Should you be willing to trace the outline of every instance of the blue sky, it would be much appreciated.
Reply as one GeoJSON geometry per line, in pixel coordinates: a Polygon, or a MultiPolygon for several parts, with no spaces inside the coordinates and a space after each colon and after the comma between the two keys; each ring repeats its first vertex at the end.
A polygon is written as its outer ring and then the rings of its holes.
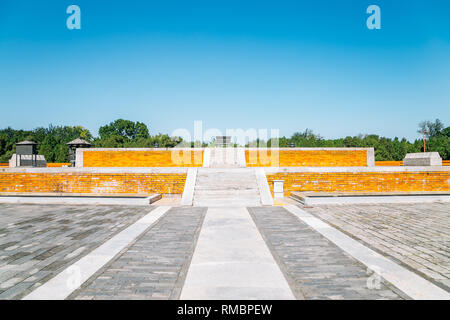
{"type": "Polygon", "coordinates": [[[202,120],[204,128],[280,129],[282,136],[309,128],[327,138],[370,133],[393,137],[417,138],[416,129],[419,121],[439,118],[449,127],[450,120],[450,2],[445,0],[417,1],[322,1],[239,1],[231,0],[187,1],[97,1],[74,0],[40,1],[0,0],[0,126],[26,129],[49,125],[83,125],[96,134],[99,126],[119,118],[145,122],[153,134],[160,132],[169,133],[178,128],[193,130],[193,120],[202,120]],[[67,30],[66,25],[66,9],[72,3],[81,7],[81,30],[67,30]],[[381,30],[368,30],[366,26],[366,9],[371,3],[381,7],[381,30]]]}

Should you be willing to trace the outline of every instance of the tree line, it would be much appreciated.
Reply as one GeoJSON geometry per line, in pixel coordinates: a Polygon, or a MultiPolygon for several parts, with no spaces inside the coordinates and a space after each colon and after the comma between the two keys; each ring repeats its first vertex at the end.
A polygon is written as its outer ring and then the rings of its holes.
{"type": "Polygon", "coordinates": [[[81,138],[92,144],[92,147],[105,148],[160,147],[171,148],[183,141],[178,137],[171,137],[165,134],[150,135],[147,125],[141,122],[135,122],[128,120],[119,119],[115,121],[100,127],[97,137],[94,137],[89,130],[81,126],[55,126],[51,125],[47,128],[40,127],[33,130],[15,130],[11,128],[0,129],[0,162],[7,162],[15,152],[15,144],[20,141],[29,140],[38,143],[37,149],[39,154],[43,154],[48,162],[69,162],[68,156],[69,152],[67,143],[77,138],[81,138]]]}
{"type": "MultiPolygon", "coordinates": [[[[79,137],[89,142],[95,147],[112,148],[152,147],[170,148],[182,144],[186,146],[192,146],[194,142],[187,142],[178,137],[171,137],[165,134],[150,135],[147,125],[141,122],[134,122],[129,120],[119,119],[99,128],[98,136],[94,137],[89,130],[81,126],[55,126],[51,125],[47,128],[40,127],[33,130],[17,130],[10,128],[0,129],[0,162],[7,162],[15,151],[15,143],[25,140],[31,140],[38,143],[38,153],[44,155],[48,162],[68,162],[68,146],[65,144],[79,137]]],[[[313,133],[309,128],[301,132],[296,132],[290,137],[281,137],[278,143],[280,147],[374,147],[376,161],[395,160],[402,160],[407,153],[424,152],[423,138],[419,138],[411,142],[405,139],[381,137],[373,134],[333,139],[325,139],[318,134],[313,133]]],[[[445,127],[441,120],[437,119],[433,122],[429,121],[421,122],[418,127],[418,134],[425,134],[426,151],[437,151],[444,160],[450,160],[450,127],[445,127]]],[[[270,148],[272,140],[267,143],[270,148]]]]}
{"type": "MultiPolygon", "coordinates": [[[[404,138],[400,139],[396,137],[392,139],[373,134],[353,136],[348,136],[344,138],[332,139],[324,139],[319,135],[314,133],[309,128],[304,131],[295,133],[289,138],[283,137],[279,139],[279,147],[288,147],[292,146],[299,147],[374,147],[376,161],[401,161],[407,153],[415,153],[424,151],[424,145],[423,138],[421,137],[411,142],[404,138]]],[[[434,122],[430,121],[424,121],[419,124],[417,133],[425,136],[425,147],[427,152],[438,152],[443,160],[450,160],[450,127],[445,127],[441,120],[437,119],[434,122]]],[[[269,140],[268,146],[272,145],[269,140]]]]}

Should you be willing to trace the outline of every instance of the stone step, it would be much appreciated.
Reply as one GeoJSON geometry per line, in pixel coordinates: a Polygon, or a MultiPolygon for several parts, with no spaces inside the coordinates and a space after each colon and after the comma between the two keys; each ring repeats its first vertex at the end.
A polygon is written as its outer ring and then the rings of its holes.
{"type": "Polygon", "coordinates": [[[193,200],[202,200],[221,199],[226,200],[241,199],[250,200],[248,199],[255,200],[259,200],[259,196],[251,195],[241,195],[238,197],[235,196],[237,195],[203,195],[200,197],[196,197],[198,198],[193,200]]]}
{"type": "Polygon", "coordinates": [[[261,202],[260,202],[259,198],[255,199],[231,198],[213,198],[211,199],[194,200],[193,205],[199,207],[254,207],[261,206],[261,202]]]}
{"type": "Polygon", "coordinates": [[[210,168],[235,168],[240,167],[239,162],[239,157],[238,155],[239,149],[235,148],[211,148],[210,163],[210,168]]]}
{"type": "Polygon", "coordinates": [[[196,184],[194,190],[194,195],[193,206],[260,206],[261,204],[258,185],[256,179],[255,170],[252,168],[239,168],[227,169],[201,168],[198,170],[196,184]]]}
{"type": "Polygon", "coordinates": [[[258,194],[258,190],[253,189],[245,190],[240,189],[234,190],[225,190],[221,189],[211,190],[212,189],[198,190],[198,188],[195,192],[195,195],[237,195],[242,196],[258,194]]]}
{"type": "Polygon", "coordinates": [[[202,181],[201,179],[197,179],[197,181],[196,185],[200,188],[208,188],[210,187],[216,189],[225,189],[223,190],[230,189],[258,189],[258,186],[253,182],[255,181],[250,181],[240,180],[238,183],[242,185],[237,185],[236,186],[237,182],[233,182],[225,181],[219,179],[218,178],[216,183],[215,184],[211,183],[208,181],[202,181]]]}

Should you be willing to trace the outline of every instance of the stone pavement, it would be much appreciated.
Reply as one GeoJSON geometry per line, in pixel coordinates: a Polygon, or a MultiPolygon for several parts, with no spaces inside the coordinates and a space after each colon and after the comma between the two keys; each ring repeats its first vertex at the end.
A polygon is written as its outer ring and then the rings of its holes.
{"type": "Polygon", "coordinates": [[[387,256],[392,260],[408,268],[446,290],[450,292],[450,204],[437,202],[428,204],[387,204],[365,205],[331,205],[315,206],[311,208],[303,208],[308,212],[315,215],[335,227],[362,242],[369,247],[387,256]]]}
{"type": "Polygon", "coordinates": [[[181,296],[182,299],[216,299],[220,300],[237,299],[295,299],[283,275],[251,218],[246,208],[228,207],[216,207],[208,209],[198,242],[181,296]]]}
{"type": "Polygon", "coordinates": [[[100,206],[35,205],[0,204],[0,299],[19,299],[53,277],[68,266],[150,211],[152,207],[100,206]]]}
{"type": "Polygon", "coordinates": [[[248,209],[272,253],[286,276],[296,297],[302,299],[401,299],[394,289],[382,282],[373,285],[377,279],[371,280],[366,267],[345,253],[335,245],[305,224],[288,211],[281,207],[260,207],[248,209]]]}
{"type": "Polygon", "coordinates": [[[171,208],[160,220],[120,255],[102,269],[69,297],[71,299],[178,299],[183,285],[185,276],[194,250],[198,234],[207,208],[179,208],[171,208]]]}
{"type": "Polygon", "coordinates": [[[153,214],[164,207],[34,205],[0,205],[0,299],[19,299],[32,292],[37,294],[67,268],[87,258],[109,243],[120,244],[109,247],[119,248],[101,264],[92,268],[92,276],[76,291],[71,294],[70,299],[175,299],[180,298],[231,299],[289,298],[306,299],[397,299],[408,298],[389,283],[381,282],[378,289],[377,278],[361,263],[347,253],[357,250],[362,251],[363,243],[412,270],[404,281],[416,287],[415,282],[426,281],[416,275],[427,277],[448,291],[450,212],[449,204],[434,204],[355,205],[303,207],[303,216],[298,215],[299,206],[288,205],[284,207],[209,207],[166,207],[159,215],[153,214]],[[341,246],[321,229],[323,225],[345,236],[352,244],[353,251],[341,246]],[[147,216],[159,217],[154,224],[148,221],[134,237],[121,238],[120,234],[131,228],[147,216]],[[353,237],[352,239],[310,215],[311,213],[353,237]],[[409,281],[410,277],[416,277],[414,282],[409,281]]]}

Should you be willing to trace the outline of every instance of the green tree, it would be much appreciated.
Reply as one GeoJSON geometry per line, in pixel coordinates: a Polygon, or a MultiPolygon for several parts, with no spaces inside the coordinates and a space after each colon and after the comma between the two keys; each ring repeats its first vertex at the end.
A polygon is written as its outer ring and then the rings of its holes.
{"type": "Polygon", "coordinates": [[[149,132],[147,127],[144,123],[131,121],[129,120],[119,119],[112,122],[107,125],[100,127],[99,132],[100,139],[108,139],[113,136],[122,137],[127,141],[133,141],[137,139],[145,139],[149,137],[149,132]]]}
{"type": "MultiPolygon", "coordinates": [[[[93,143],[95,147],[115,148],[120,147],[154,147],[156,143],[160,148],[169,148],[182,144],[186,147],[193,146],[193,142],[184,141],[179,137],[171,137],[166,134],[158,134],[150,137],[146,124],[127,120],[119,119],[99,128],[99,137],[94,138],[89,131],[81,126],[55,126],[51,125],[47,128],[41,127],[31,130],[15,130],[11,128],[0,129],[0,162],[7,162],[15,151],[15,144],[20,141],[27,140],[32,140],[38,143],[38,150],[40,154],[44,154],[48,162],[68,162],[68,151],[67,142],[79,137],[93,143]]],[[[293,142],[296,147],[374,147],[376,160],[402,160],[406,153],[423,152],[423,142],[421,138],[411,142],[405,139],[381,137],[377,135],[361,135],[335,139],[325,139],[308,128],[302,132],[296,132],[290,138],[281,137],[278,142],[279,147],[289,147],[293,142]]],[[[445,161],[450,159],[450,127],[445,127],[441,120],[437,119],[433,122],[424,121],[419,124],[419,132],[422,133],[421,129],[425,128],[427,132],[427,151],[437,151],[445,161]]],[[[258,140],[250,143],[252,145],[264,142],[258,140]]],[[[268,140],[267,146],[272,146],[272,140],[268,140]]]]}
{"type": "Polygon", "coordinates": [[[448,128],[443,129],[441,133],[444,137],[450,138],[450,127],[446,127],[448,128]]]}
{"type": "Polygon", "coordinates": [[[92,135],[88,130],[80,126],[57,126],[49,125],[49,128],[40,127],[31,131],[17,130],[10,128],[0,130],[0,162],[7,162],[15,151],[15,143],[25,140],[31,140],[38,143],[38,153],[43,154],[48,162],[68,162],[68,148],[66,143],[76,138],[81,137],[89,141],[92,141],[92,135]]]}
{"type": "Polygon", "coordinates": [[[435,137],[441,134],[442,130],[444,129],[444,125],[441,120],[437,119],[433,122],[429,121],[423,121],[419,123],[419,128],[417,132],[422,135],[424,131],[427,138],[434,137],[435,137]]]}

